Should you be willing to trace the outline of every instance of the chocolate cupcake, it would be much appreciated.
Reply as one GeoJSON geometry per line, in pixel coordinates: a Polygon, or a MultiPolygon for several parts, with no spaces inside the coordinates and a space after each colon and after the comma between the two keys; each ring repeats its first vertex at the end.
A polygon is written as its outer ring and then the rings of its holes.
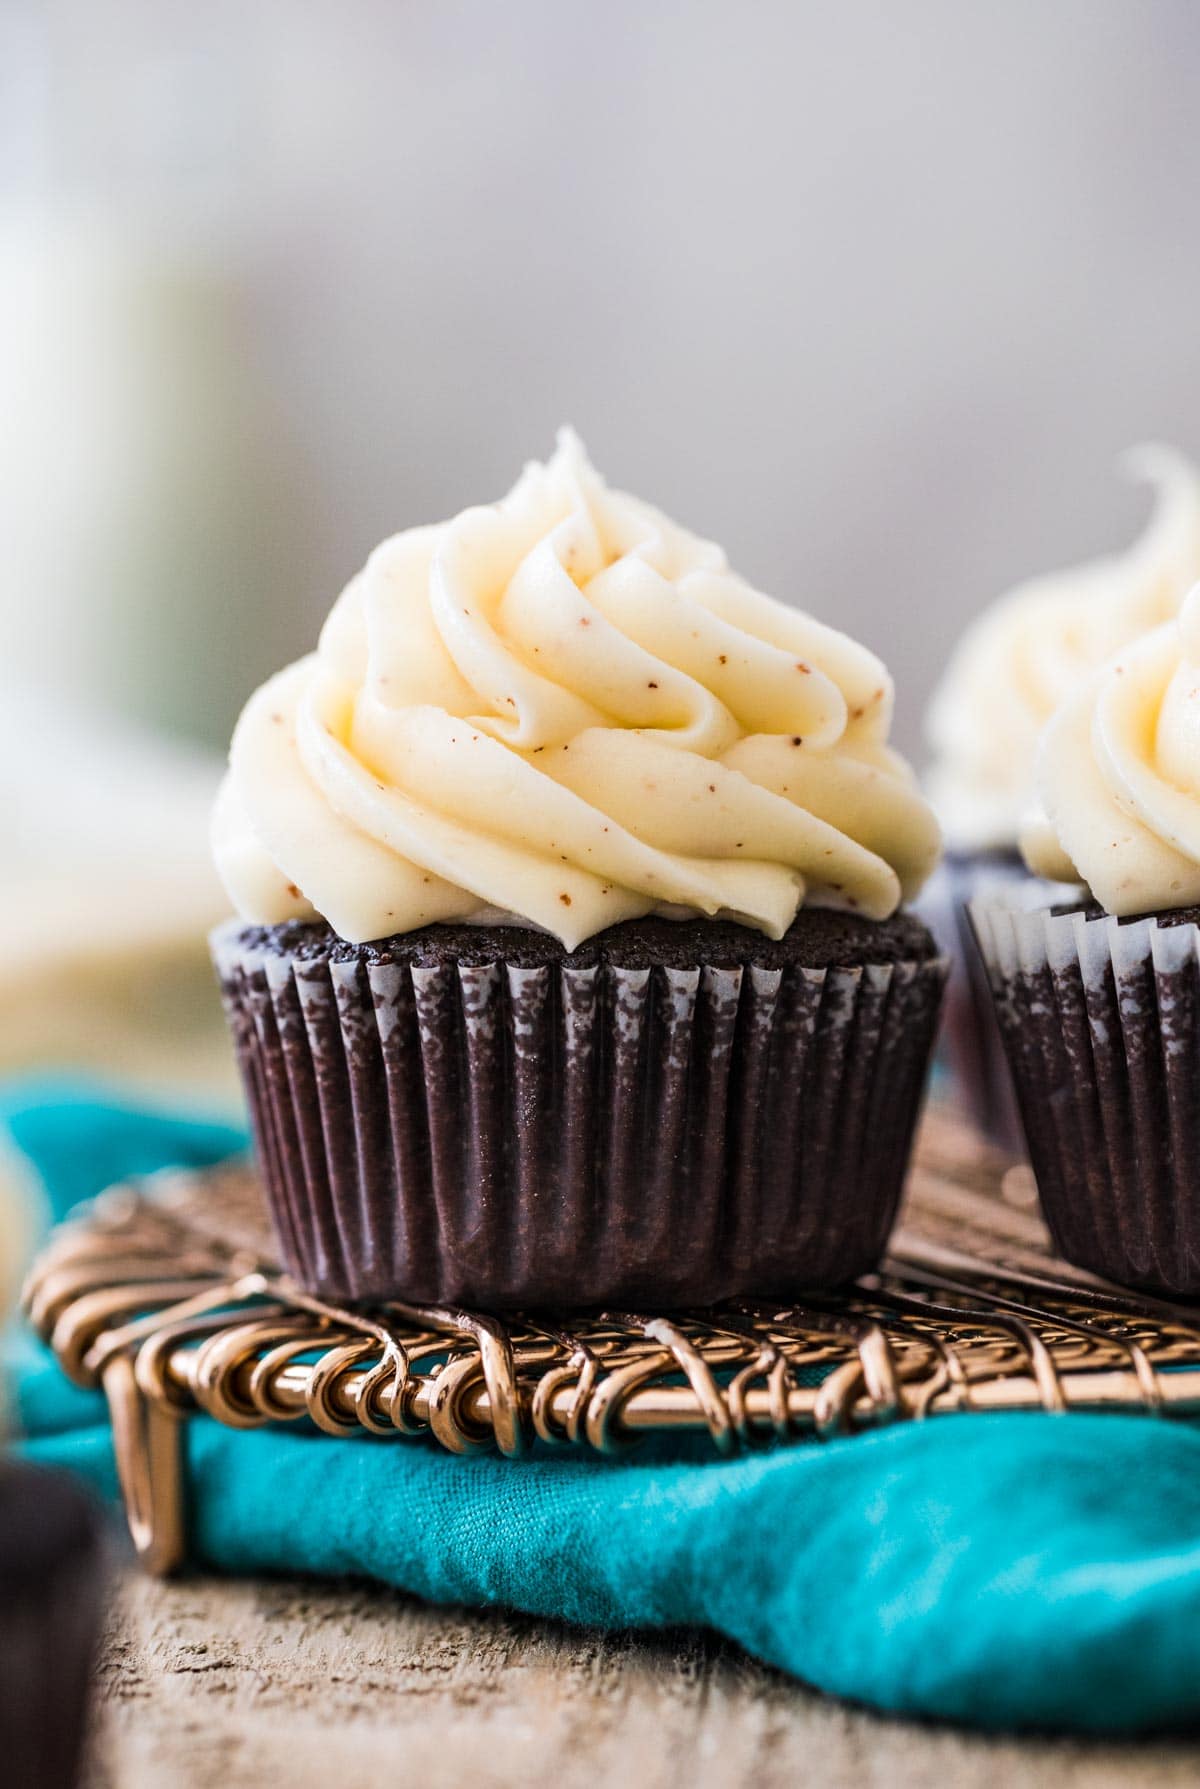
{"type": "Polygon", "coordinates": [[[744,585],[718,550],[601,482],[569,433],[549,464],[531,466],[505,501],[385,542],[335,606],[316,653],[265,685],[239,721],[214,829],[218,864],[243,919],[216,933],[214,947],[282,1257],[304,1286],[340,1297],[506,1306],[689,1302],[839,1283],[877,1260],[896,1211],[945,971],[926,928],[898,909],[937,861],[938,830],[906,767],[887,746],[892,686],[880,661],[844,636],[744,585]]]}
{"type": "MultiPolygon", "coordinates": [[[[79,1779],[90,1696],[92,1665],[101,1621],[105,1558],[101,1513],[91,1496],[67,1475],[18,1461],[4,1452],[8,1411],[0,1408],[0,1781],[34,1789],[72,1789],[79,1779]]],[[[6,1321],[32,1248],[35,1225],[33,1189],[6,1159],[0,1159],[0,1325],[6,1321]]]]}
{"type": "Polygon", "coordinates": [[[63,1474],[0,1459],[0,1748],[4,1782],[46,1789],[71,1789],[79,1781],[89,1704],[92,1666],[101,1621],[104,1558],[100,1516],[90,1497],[63,1474]]]}
{"type": "Polygon", "coordinates": [[[1027,879],[1018,847],[1021,823],[1033,797],[1034,765],[1041,733],[1060,704],[1103,662],[1130,641],[1174,616],[1200,569],[1200,473],[1181,456],[1162,448],[1143,448],[1127,457],[1129,469],[1157,489],[1155,510],[1142,537],[1124,554],[1025,583],[988,609],[965,633],[933,697],[926,725],[934,756],[926,786],[947,838],[946,861],[918,907],[953,961],[944,1014],[941,1050],[959,1097],[993,1143],[1020,1150],[1024,1142],[988,990],[968,941],[967,909],[976,899],[1003,899],[1027,879]]]}
{"type": "Polygon", "coordinates": [[[1047,1221],[1064,1256],[1106,1278],[1178,1296],[1200,1295],[1200,899],[1200,587],[1186,601],[1179,620],[1155,630],[1115,657],[1064,705],[1046,732],[1037,781],[1045,812],[1025,829],[1026,861],[1040,875],[1083,882],[1076,900],[1049,905],[1041,898],[978,900],[971,913],[1013,1072],[1031,1159],[1047,1221]]]}

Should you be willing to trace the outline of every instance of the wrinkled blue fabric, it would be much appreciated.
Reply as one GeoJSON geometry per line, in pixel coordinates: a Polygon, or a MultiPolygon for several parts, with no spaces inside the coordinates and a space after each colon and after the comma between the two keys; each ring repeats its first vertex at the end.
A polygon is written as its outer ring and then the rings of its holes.
{"type": "MultiPolygon", "coordinates": [[[[1200,1714],[1200,1436],[1188,1427],[1132,1417],[951,1417],[826,1444],[807,1444],[726,1462],[636,1454],[614,1463],[548,1450],[517,1464],[489,1456],[451,1457],[422,1439],[332,1439],[296,1429],[229,1431],[202,1417],[186,1425],[191,1547],[195,1563],[228,1572],[303,1572],[371,1576],[433,1600],[499,1605],[573,1621],[614,1627],[705,1624],[821,1689],[888,1709],[981,1725],[1123,1731],[1188,1723],[1200,1714]]],[[[0,1098],[0,1117],[42,1176],[56,1213],[128,1172],[217,1160],[241,1140],[230,1128],[154,1115],[64,1091],[23,1088],[0,1098]]],[[[36,1339],[19,1331],[7,1353],[28,1456],[68,1467],[113,1498],[117,1487],[103,1398],[70,1387],[36,1339]]]]}

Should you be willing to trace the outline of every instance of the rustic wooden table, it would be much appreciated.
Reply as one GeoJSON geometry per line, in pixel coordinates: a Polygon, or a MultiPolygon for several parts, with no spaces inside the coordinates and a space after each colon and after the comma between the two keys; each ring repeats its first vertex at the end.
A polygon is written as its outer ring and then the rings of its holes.
{"type": "MultiPolygon", "coordinates": [[[[642,1636],[581,1631],[511,1614],[431,1608],[382,1587],[286,1579],[230,1582],[198,1577],[161,1582],[128,1571],[120,1581],[101,1655],[90,1789],[363,1789],[398,1781],[425,1789],[574,1789],[695,1789],[806,1784],[904,1789],[939,1781],[958,1789],[1192,1785],[1200,1778],[1200,1746],[1187,1739],[1125,1745],[985,1736],[886,1718],[821,1697],[710,1635],[692,1632],[642,1636]]],[[[941,1117],[932,1151],[929,1129],[916,1171],[996,1175],[1002,1164],[984,1159],[970,1134],[941,1117]]],[[[1010,1178],[1008,1196],[1020,1203],[1031,1195],[1019,1172],[1010,1178]]]]}
{"type": "Polygon", "coordinates": [[[426,1789],[719,1789],[820,1785],[820,1789],[925,1789],[935,1781],[959,1789],[1098,1789],[1129,1784],[1141,1789],[1181,1789],[1200,1778],[1200,1747],[1186,1741],[1130,1745],[985,1737],[879,1717],[823,1698],[706,1634],[643,1637],[573,1630],[521,1617],[425,1607],[398,1593],[370,1587],[284,1580],[228,1583],[202,1579],[165,1583],[131,1577],[123,1585],[103,1650],[95,1769],[90,1789],[370,1789],[395,1782],[426,1789]]]}

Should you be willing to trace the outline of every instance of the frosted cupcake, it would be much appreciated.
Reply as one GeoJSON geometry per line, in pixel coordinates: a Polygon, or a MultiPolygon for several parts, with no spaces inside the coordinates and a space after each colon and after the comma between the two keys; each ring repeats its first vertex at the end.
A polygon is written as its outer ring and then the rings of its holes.
{"type": "Polygon", "coordinates": [[[214,826],[217,863],[242,918],[215,935],[215,954],[250,1105],[258,1153],[285,1263],[303,1284],[338,1296],[499,1305],[695,1302],[844,1281],[879,1258],[899,1197],[945,970],[929,934],[900,904],[919,889],[938,857],[938,828],[908,769],[886,744],[893,691],[882,664],[844,635],[755,591],[730,570],[721,551],[601,481],[570,433],[549,463],[531,465],[504,501],[386,541],[337,601],[316,651],[253,696],[237,728],[214,826]]]}
{"type": "Polygon", "coordinates": [[[1033,798],[1034,763],[1041,734],[1058,707],[1098,666],[1132,640],[1175,616],[1185,595],[1200,573],[1200,473],[1179,455],[1162,447],[1145,447],[1127,455],[1126,469],[1155,488],[1155,508],[1143,536],[1124,554],[1030,581],[1001,599],[967,629],[936,691],[926,719],[933,760],[925,784],[946,836],[946,860],[921,908],[954,961],[944,1019],[947,1056],[961,1095],[983,1129],[996,1143],[1019,1148],[1022,1137],[985,980],[967,935],[966,903],[977,894],[1015,892],[1028,878],[1018,850],[1020,827],[1033,798]]]}
{"type": "Polygon", "coordinates": [[[1082,883],[1077,901],[1055,906],[981,898],[971,913],[989,972],[1045,1214],[1064,1255],[1104,1277],[1184,1295],[1200,1294],[1200,884],[1200,591],[1196,587],[1178,617],[1116,655],[1061,707],[1047,731],[1038,761],[1037,786],[1044,809],[1022,835],[1026,860],[1036,875],[1082,883]]]}

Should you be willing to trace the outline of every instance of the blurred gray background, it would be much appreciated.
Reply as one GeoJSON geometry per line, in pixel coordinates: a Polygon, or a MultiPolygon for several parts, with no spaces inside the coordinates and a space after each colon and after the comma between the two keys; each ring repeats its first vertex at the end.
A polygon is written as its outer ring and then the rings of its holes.
{"type": "Polygon", "coordinates": [[[223,744],[239,703],[265,672],[307,647],[339,586],[383,534],[499,494],[564,420],[581,430],[601,471],[720,541],[752,581],[856,633],[883,653],[898,679],[900,743],[917,753],[921,710],[952,641],[970,615],[1017,577],[1127,542],[1147,506],[1113,471],[1120,449],[1151,436],[1199,453],[1197,128],[1200,10],[1188,0],[897,0],[892,3],[414,0],[106,0],[105,5],[0,1],[0,580],[4,678],[223,744]]]}

